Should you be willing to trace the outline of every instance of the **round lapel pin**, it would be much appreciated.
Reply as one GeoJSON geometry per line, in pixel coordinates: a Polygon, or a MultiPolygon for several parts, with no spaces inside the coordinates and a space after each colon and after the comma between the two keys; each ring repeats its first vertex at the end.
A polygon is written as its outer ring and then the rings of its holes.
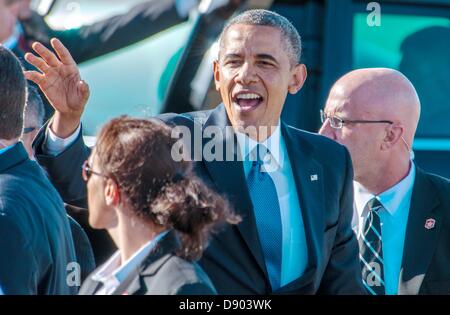
{"type": "Polygon", "coordinates": [[[430,218],[426,220],[425,224],[425,228],[429,230],[434,228],[435,226],[435,219],[430,218]]]}

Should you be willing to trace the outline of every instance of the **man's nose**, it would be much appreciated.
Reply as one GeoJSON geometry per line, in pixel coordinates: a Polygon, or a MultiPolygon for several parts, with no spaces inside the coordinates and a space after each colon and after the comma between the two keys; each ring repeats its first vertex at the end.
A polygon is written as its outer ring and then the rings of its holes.
{"type": "Polygon", "coordinates": [[[241,84],[244,85],[248,85],[257,81],[258,79],[256,72],[254,68],[250,63],[247,62],[242,65],[243,66],[239,69],[239,73],[236,77],[236,82],[241,84]]]}
{"type": "Polygon", "coordinates": [[[330,124],[329,119],[326,119],[323,123],[318,133],[333,140],[336,140],[336,136],[335,129],[330,126],[330,124]]]}

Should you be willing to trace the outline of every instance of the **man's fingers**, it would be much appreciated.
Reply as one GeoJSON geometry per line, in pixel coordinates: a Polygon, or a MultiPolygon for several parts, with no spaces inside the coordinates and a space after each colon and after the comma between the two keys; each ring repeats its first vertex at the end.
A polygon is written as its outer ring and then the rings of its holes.
{"type": "Polygon", "coordinates": [[[50,67],[47,64],[43,59],[36,56],[31,53],[26,53],[25,56],[25,60],[32,65],[44,73],[48,71],[50,67]]]}
{"type": "Polygon", "coordinates": [[[76,64],[70,53],[66,47],[61,43],[61,41],[55,38],[52,38],[50,44],[51,42],[51,45],[54,49],[62,63],[66,64],[67,65],[72,65],[76,64]]]}
{"type": "Polygon", "coordinates": [[[83,81],[79,81],[78,86],[78,87],[83,99],[84,104],[85,103],[87,102],[90,95],[90,90],[89,86],[86,82],[82,80],[83,81]]]}
{"type": "Polygon", "coordinates": [[[42,57],[47,64],[52,67],[56,67],[60,66],[61,63],[53,52],[52,52],[39,42],[34,42],[36,43],[33,43],[32,47],[40,57],[42,57]]]}
{"type": "Polygon", "coordinates": [[[24,71],[24,74],[26,79],[31,81],[37,84],[38,85],[40,85],[44,79],[45,76],[40,73],[36,71],[24,71]]]}

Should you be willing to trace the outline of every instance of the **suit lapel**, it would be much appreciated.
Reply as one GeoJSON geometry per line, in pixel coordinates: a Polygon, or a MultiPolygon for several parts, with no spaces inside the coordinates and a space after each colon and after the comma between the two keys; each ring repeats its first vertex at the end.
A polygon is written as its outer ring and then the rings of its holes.
{"type": "Polygon", "coordinates": [[[317,262],[322,246],[324,230],[325,214],[323,207],[324,203],[323,170],[321,165],[313,158],[313,147],[300,136],[297,129],[294,133],[292,128],[282,122],[282,133],[285,140],[299,199],[308,248],[308,265],[302,277],[289,286],[296,285],[301,287],[304,283],[304,278],[313,273],[317,266],[317,262]]]}
{"type": "Polygon", "coordinates": [[[432,184],[423,171],[416,167],[416,174],[409,213],[406,232],[401,271],[400,274],[398,294],[418,294],[436,247],[437,242],[442,219],[442,215],[438,206],[440,202],[432,184]],[[428,229],[424,226],[429,219],[434,220],[434,227],[428,229]]]}
{"type": "MultiPolygon", "coordinates": [[[[263,254],[260,244],[253,209],[253,205],[248,190],[242,162],[238,160],[239,150],[234,132],[226,132],[226,128],[230,126],[224,106],[220,105],[213,111],[203,127],[203,131],[212,126],[220,128],[224,137],[216,140],[204,139],[203,148],[209,143],[210,146],[212,141],[216,141],[217,148],[221,146],[224,148],[223,153],[224,157],[223,161],[214,160],[208,161],[204,158],[204,163],[209,174],[220,193],[224,194],[235,207],[235,211],[243,218],[242,222],[236,227],[231,228],[237,229],[247,245],[262,271],[267,275],[263,254]],[[226,160],[227,154],[232,157],[232,161],[226,160]]],[[[227,131],[232,131],[231,126],[227,131]]]]}

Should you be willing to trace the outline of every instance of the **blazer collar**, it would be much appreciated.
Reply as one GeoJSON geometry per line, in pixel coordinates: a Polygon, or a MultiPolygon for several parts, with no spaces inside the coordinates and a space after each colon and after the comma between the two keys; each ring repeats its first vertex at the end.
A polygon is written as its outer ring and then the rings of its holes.
{"type": "Polygon", "coordinates": [[[416,175],[407,225],[402,263],[399,282],[398,294],[418,294],[425,275],[427,271],[436,247],[442,220],[442,209],[439,207],[440,201],[432,182],[428,179],[426,173],[416,166],[416,175]],[[435,223],[432,228],[426,228],[426,222],[430,220],[435,223]]]}
{"type": "Polygon", "coordinates": [[[0,173],[1,173],[27,160],[28,159],[28,155],[22,143],[20,142],[19,142],[13,147],[0,155],[0,173]]]}
{"type": "Polygon", "coordinates": [[[162,238],[140,266],[125,279],[121,283],[113,293],[113,295],[120,295],[122,294],[133,295],[141,289],[141,284],[140,277],[149,277],[153,276],[180,246],[180,242],[175,231],[171,230],[162,238]]]}

